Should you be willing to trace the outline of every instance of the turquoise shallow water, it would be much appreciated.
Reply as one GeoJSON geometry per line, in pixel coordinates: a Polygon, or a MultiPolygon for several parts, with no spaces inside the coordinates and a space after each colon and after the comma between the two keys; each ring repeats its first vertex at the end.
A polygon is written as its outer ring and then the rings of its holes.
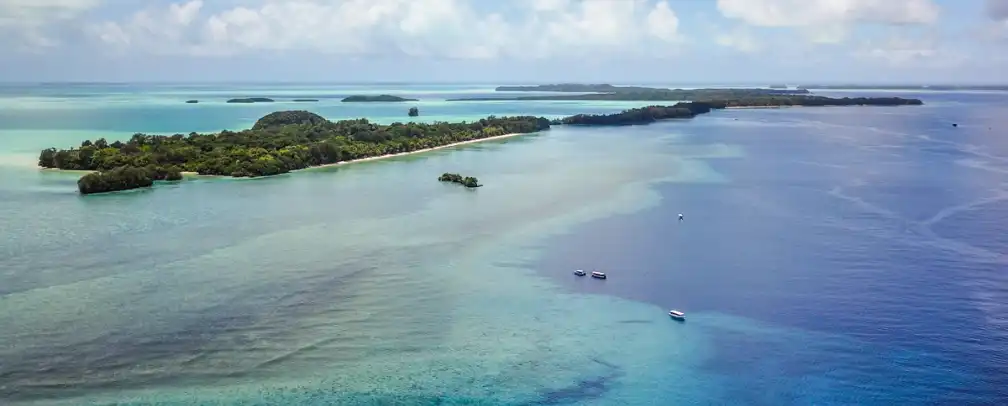
{"type": "MultiPolygon", "coordinates": [[[[555,128],[549,132],[381,161],[317,169],[265,179],[196,178],[150,190],[82,197],[75,191],[76,174],[36,170],[32,160],[40,147],[73,145],[85,137],[242,128],[269,111],[291,107],[309,108],[333,119],[364,116],[383,122],[402,120],[408,104],[344,105],[335,100],[362,89],[348,86],[161,86],[7,87],[0,112],[0,242],[0,396],[13,404],[776,404],[995,404],[1006,395],[1004,246],[998,242],[1005,153],[988,128],[1003,125],[1004,96],[936,95],[921,109],[809,109],[720,112],[690,121],[614,129],[555,128]],[[338,98],[314,104],[226,105],[223,98],[257,95],[338,98]],[[477,191],[452,187],[433,180],[445,171],[473,174],[487,185],[477,191]],[[573,278],[572,269],[599,267],[614,276],[606,281],[573,278]],[[689,322],[675,324],[664,314],[672,306],[688,311],[689,322]],[[947,120],[968,121],[959,133],[949,133],[947,120]],[[188,98],[215,100],[193,106],[181,103],[188,98]]],[[[396,86],[366,91],[420,97],[421,120],[464,119],[515,113],[553,115],[620,110],[629,104],[551,103],[446,103],[443,98],[482,94],[493,86],[396,86]]]]}

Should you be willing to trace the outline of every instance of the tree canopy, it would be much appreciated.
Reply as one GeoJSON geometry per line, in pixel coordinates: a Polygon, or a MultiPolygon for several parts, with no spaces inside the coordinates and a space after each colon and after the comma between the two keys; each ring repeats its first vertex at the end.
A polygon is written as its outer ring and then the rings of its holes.
{"type": "Polygon", "coordinates": [[[444,182],[451,182],[455,183],[460,184],[468,188],[474,188],[482,186],[479,183],[477,178],[468,176],[464,177],[462,175],[455,173],[443,173],[438,179],[439,181],[444,182]]]}
{"type": "Polygon", "coordinates": [[[83,142],[80,147],[61,150],[50,148],[40,152],[39,165],[48,168],[107,171],[121,167],[173,167],[205,175],[228,175],[238,177],[249,177],[275,175],[293,170],[350,160],[412,151],[507,134],[536,132],[550,128],[549,119],[529,116],[509,117],[489,117],[473,122],[449,123],[394,123],[390,125],[374,124],[365,119],[345,120],[333,122],[306,111],[274,112],[257,121],[252,129],[240,131],[223,131],[215,134],[163,135],[134,134],[127,142],[108,143],[105,139],[83,142]]]}
{"type": "Polygon", "coordinates": [[[402,97],[391,95],[384,94],[380,95],[355,95],[344,98],[341,102],[394,102],[417,101],[417,99],[404,98],[402,97]]]}

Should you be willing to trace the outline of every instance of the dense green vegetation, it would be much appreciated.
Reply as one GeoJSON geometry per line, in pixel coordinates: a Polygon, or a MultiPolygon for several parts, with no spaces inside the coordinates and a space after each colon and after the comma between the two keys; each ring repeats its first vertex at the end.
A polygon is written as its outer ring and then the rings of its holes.
{"type": "MultiPolygon", "coordinates": [[[[104,138],[83,141],[79,147],[59,150],[52,148],[41,151],[38,165],[47,168],[99,171],[81,178],[78,187],[83,194],[150,186],[154,180],[178,180],[183,170],[204,175],[227,175],[237,177],[270,176],[304,168],[358,159],[420,150],[461,142],[514,133],[531,133],[549,129],[552,124],[601,126],[645,124],[665,119],[690,118],[718,109],[730,107],[773,106],[920,105],[921,100],[896,98],[833,98],[803,95],[764,95],[677,103],[670,106],[649,106],[606,115],[576,115],[556,120],[530,116],[498,117],[492,116],[473,122],[447,123],[395,123],[388,125],[374,124],[365,119],[344,120],[333,122],[308,111],[281,111],[268,114],[257,121],[251,129],[207,134],[176,134],[172,136],[135,134],[127,141],[108,143],[104,138]]],[[[469,178],[459,178],[464,185],[469,178]]]]}
{"type": "Polygon", "coordinates": [[[80,194],[90,194],[133,189],[152,186],[155,180],[177,181],[182,179],[182,174],[177,167],[165,168],[151,165],[146,167],[121,166],[110,170],[94,172],[85,175],[77,181],[80,194]]]}
{"type": "Polygon", "coordinates": [[[252,97],[250,98],[236,98],[227,100],[227,103],[270,103],[275,101],[269,98],[261,97],[252,97]]]}
{"type": "MultiPolygon", "coordinates": [[[[129,141],[109,143],[103,139],[83,142],[80,147],[63,150],[47,149],[40,153],[39,165],[48,168],[106,171],[124,167],[147,168],[168,168],[176,166],[181,170],[207,175],[224,175],[247,177],[275,175],[303,168],[363,158],[420,150],[465,141],[515,133],[537,132],[551,127],[548,119],[537,117],[490,117],[473,122],[424,124],[416,123],[381,125],[361,119],[332,122],[308,111],[285,111],[268,114],[256,122],[252,129],[241,131],[224,131],[214,134],[178,134],[170,136],[135,134],[129,141]]],[[[128,184],[143,188],[143,182],[128,184]]],[[[87,190],[105,190],[99,186],[87,190]]],[[[159,179],[152,173],[152,179],[159,179]]]]}
{"type": "Polygon", "coordinates": [[[460,184],[469,188],[475,188],[481,186],[479,183],[477,178],[473,177],[463,177],[462,175],[453,173],[443,173],[438,179],[439,181],[444,182],[451,182],[460,184]]]}
{"type": "Polygon", "coordinates": [[[199,102],[198,100],[192,99],[194,100],[188,100],[184,102],[190,104],[195,104],[199,102]]]}
{"type": "Polygon", "coordinates": [[[841,89],[864,90],[923,90],[946,91],[973,90],[996,91],[1003,91],[1008,90],[1008,85],[1001,84],[973,85],[955,85],[949,84],[927,85],[917,85],[899,84],[877,85],[839,84],[827,85],[829,84],[812,84],[800,86],[801,88],[822,89],[841,89]]]}
{"type": "Polygon", "coordinates": [[[916,99],[888,98],[830,98],[818,96],[795,96],[769,96],[756,98],[725,100],[715,100],[699,102],[681,102],[671,106],[650,106],[625,110],[619,113],[598,115],[589,115],[581,114],[552,121],[553,124],[603,126],[648,124],[659,120],[683,118],[692,118],[698,115],[707,113],[712,110],[734,107],[814,106],[838,106],[861,105],[893,106],[900,105],[921,105],[921,101],[916,99]]]}
{"type": "Polygon", "coordinates": [[[852,106],[856,105],[867,106],[923,105],[921,99],[911,99],[895,97],[877,97],[833,98],[821,96],[793,95],[791,96],[770,96],[725,100],[711,100],[707,103],[716,104],[722,104],[726,107],[764,107],[787,106],[852,106]]]}
{"type": "Polygon", "coordinates": [[[408,111],[408,116],[412,117],[416,117],[419,116],[419,111],[417,107],[411,107],[408,111]]]}
{"type": "Polygon", "coordinates": [[[877,105],[881,106],[896,105],[918,105],[923,104],[921,100],[895,97],[877,97],[837,98],[799,94],[779,93],[782,91],[769,89],[703,89],[695,91],[680,91],[637,93],[619,93],[520,97],[511,99],[493,98],[471,99],[459,99],[464,101],[481,100],[600,100],[623,101],[688,101],[723,104],[727,107],[809,106],[877,105]]]}
{"type": "Polygon", "coordinates": [[[381,95],[355,95],[344,98],[341,102],[395,102],[418,101],[417,99],[410,99],[392,95],[383,94],[381,95]]]}
{"type": "Polygon", "coordinates": [[[681,102],[671,106],[650,106],[625,110],[620,113],[597,115],[580,114],[553,121],[553,124],[597,126],[630,125],[648,124],[660,120],[682,118],[691,118],[709,112],[715,108],[724,108],[723,104],[713,105],[709,103],[697,102],[681,102]]]}
{"type": "Polygon", "coordinates": [[[291,111],[279,111],[268,114],[255,122],[251,130],[261,130],[273,127],[279,127],[289,125],[295,125],[318,126],[330,122],[317,114],[302,110],[295,110],[291,111]]]}
{"type": "Polygon", "coordinates": [[[628,90],[606,93],[551,95],[508,97],[490,97],[451,99],[448,101],[477,101],[500,100],[580,100],[603,101],[704,101],[715,100],[744,99],[756,97],[777,96],[789,96],[809,92],[805,90],[755,89],[735,89],[731,88],[717,89],[713,88],[707,89],[665,89],[637,88],[646,90],[628,90]]]}
{"type": "Polygon", "coordinates": [[[614,86],[610,84],[586,84],[567,83],[563,84],[552,84],[528,86],[499,86],[494,90],[501,92],[505,91],[516,92],[569,92],[592,93],[640,92],[661,91],[666,91],[671,90],[666,88],[659,88],[632,86],[614,86]]]}

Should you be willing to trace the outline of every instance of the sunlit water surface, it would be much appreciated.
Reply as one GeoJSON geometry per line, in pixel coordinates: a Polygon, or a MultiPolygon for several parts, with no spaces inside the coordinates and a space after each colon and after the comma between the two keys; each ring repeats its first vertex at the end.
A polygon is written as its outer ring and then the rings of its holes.
{"type": "Polygon", "coordinates": [[[927,106],[890,108],[813,108],[720,111],[691,120],[622,128],[554,128],[548,132],[394,159],[306,171],[265,179],[196,178],[147,190],[82,197],[75,192],[78,174],[37,170],[33,165],[39,148],[72,146],[87,138],[123,139],[135,132],[169,133],[244,128],[269,111],[304,107],[333,119],[365,117],[381,122],[403,121],[408,104],[344,104],[338,98],[357,93],[387,93],[420,98],[421,120],[470,120],[488,115],[531,114],[553,117],[584,112],[613,112],[639,103],[535,102],[444,102],[445,98],[489,95],[493,86],[248,86],[48,86],[5,86],[0,97],[0,398],[7,404],[575,404],[579,405],[722,404],[998,404],[1008,398],[1008,240],[1003,220],[1008,211],[1008,96],[1000,93],[906,93],[924,99],[927,106]],[[476,176],[487,186],[471,191],[435,181],[446,171],[476,176]],[[321,98],[319,103],[225,104],[227,97],[321,98]],[[605,270],[611,277],[604,281],[572,276],[575,268],[605,270]],[[672,307],[688,312],[687,323],[672,322],[665,313],[672,307]]]}

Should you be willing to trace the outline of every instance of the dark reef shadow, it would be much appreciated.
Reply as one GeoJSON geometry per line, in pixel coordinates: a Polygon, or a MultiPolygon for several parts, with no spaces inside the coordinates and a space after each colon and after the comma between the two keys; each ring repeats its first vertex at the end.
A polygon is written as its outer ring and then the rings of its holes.
{"type": "Polygon", "coordinates": [[[583,400],[594,399],[599,398],[611,389],[614,380],[624,375],[622,369],[616,365],[593,357],[593,361],[606,367],[611,371],[608,374],[594,378],[583,380],[571,386],[545,392],[541,396],[539,400],[528,403],[525,405],[550,405],[571,404],[583,400]]]}

